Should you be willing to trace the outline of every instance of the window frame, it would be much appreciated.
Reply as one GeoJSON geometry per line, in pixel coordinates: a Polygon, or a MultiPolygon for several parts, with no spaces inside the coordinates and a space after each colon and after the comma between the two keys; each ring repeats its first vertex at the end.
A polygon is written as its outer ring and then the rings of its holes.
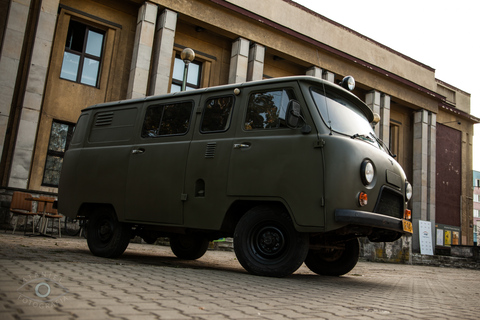
{"type": "Polygon", "coordinates": [[[400,147],[399,148],[400,136],[400,125],[396,123],[390,122],[389,135],[389,145],[388,147],[392,153],[393,154],[397,156],[397,159],[399,159],[400,147]]]}
{"type": "MultiPolygon", "coordinates": [[[[196,60],[190,62],[190,64],[194,64],[199,66],[199,72],[197,76],[197,81],[198,85],[192,84],[187,81],[186,86],[186,91],[191,90],[193,90],[201,88],[201,83],[203,71],[203,68],[204,62],[201,61],[197,59],[194,59],[196,60]]],[[[172,93],[172,86],[175,85],[180,87],[181,88],[182,87],[183,79],[178,79],[174,78],[175,70],[175,60],[178,59],[182,61],[180,56],[178,53],[174,55],[172,70],[172,74],[170,86],[170,91],[168,92],[172,93]]],[[[183,69],[182,71],[182,76],[183,74],[183,69]]],[[[187,79],[188,81],[188,76],[187,79]]]]}
{"type": "Polygon", "coordinates": [[[60,68],[60,79],[96,88],[99,88],[100,81],[102,68],[104,59],[105,50],[106,42],[107,32],[108,31],[88,23],[86,23],[80,19],[78,19],[71,17],[68,23],[67,39],[65,39],[64,52],[62,56],[62,64],[60,68]],[[82,52],[77,51],[67,47],[68,35],[68,31],[70,28],[72,22],[79,23],[85,26],[85,29],[83,41],[82,52]],[[61,74],[64,66],[63,61],[66,52],[72,54],[79,56],[79,61],[75,80],[73,80],[61,77],[61,74]],[[92,85],[87,83],[81,82],[82,78],[84,63],[86,59],[98,61],[98,70],[96,78],[95,85],[92,85]],[[93,55],[86,52],[89,30],[103,35],[100,56],[93,55]]]}

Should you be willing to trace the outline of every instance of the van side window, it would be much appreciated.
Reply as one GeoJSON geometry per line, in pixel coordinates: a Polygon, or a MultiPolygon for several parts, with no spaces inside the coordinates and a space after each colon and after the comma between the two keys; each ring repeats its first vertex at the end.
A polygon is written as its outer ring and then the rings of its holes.
{"type": "Polygon", "coordinates": [[[247,109],[244,130],[264,129],[287,128],[285,121],[285,113],[290,99],[296,99],[292,89],[282,89],[284,90],[268,91],[253,93],[250,95],[247,109]]]}
{"type": "Polygon", "coordinates": [[[183,103],[166,104],[149,106],[146,113],[142,130],[142,138],[156,137],[170,135],[178,135],[185,134],[188,130],[193,108],[193,102],[181,102],[183,103]]]}
{"type": "Polygon", "coordinates": [[[201,127],[201,133],[216,132],[222,132],[228,130],[230,123],[234,99],[231,95],[226,97],[222,97],[214,98],[207,100],[203,113],[203,117],[201,127]]]}

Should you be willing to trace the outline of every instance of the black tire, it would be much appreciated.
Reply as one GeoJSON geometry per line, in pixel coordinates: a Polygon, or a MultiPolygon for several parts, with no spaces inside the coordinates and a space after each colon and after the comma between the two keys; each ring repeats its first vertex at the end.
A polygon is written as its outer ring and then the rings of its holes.
{"type": "Polygon", "coordinates": [[[193,235],[176,235],[171,237],[170,238],[170,246],[172,251],[178,258],[186,260],[194,260],[198,259],[203,256],[206,252],[208,248],[209,243],[208,239],[201,236],[193,235]]]}
{"type": "Polygon", "coordinates": [[[146,242],[144,243],[150,244],[154,244],[158,238],[154,237],[150,237],[146,236],[141,238],[146,242]]]}
{"type": "Polygon", "coordinates": [[[351,271],[357,263],[359,258],[359,244],[358,239],[353,239],[344,243],[344,249],[328,249],[328,248],[317,250],[311,250],[309,251],[305,261],[306,266],[312,271],[320,275],[335,276],[343,275],[351,271]]]}
{"type": "Polygon", "coordinates": [[[238,260],[243,267],[250,273],[255,275],[275,277],[284,277],[289,275],[296,271],[302,264],[308,252],[308,235],[296,231],[288,214],[282,208],[274,208],[267,206],[259,206],[251,209],[242,217],[236,227],[234,235],[234,249],[238,260]]]}
{"type": "Polygon", "coordinates": [[[79,234],[81,228],[80,227],[79,220],[70,218],[69,217],[65,217],[64,226],[64,230],[65,234],[72,236],[75,236],[79,234]]]}
{"type": "Polygon", "coordinates": [[[109,208],[102,207],[96,209],[91,215],[87,224],[87,243],[90,250],[94,255],[109,258],[115,258],[121,255],[126,249],[129,243],[131,236],[131,227],[126,224],[119,222],[113,210],[109,208]]]}

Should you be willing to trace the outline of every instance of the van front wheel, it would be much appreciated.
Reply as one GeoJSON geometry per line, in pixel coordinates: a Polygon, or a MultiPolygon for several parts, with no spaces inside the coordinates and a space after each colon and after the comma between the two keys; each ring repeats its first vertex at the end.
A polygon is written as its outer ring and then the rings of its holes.
{"type": "Polygon", "coordinates": [[[353,239],[346,242],[337,248],[328,248],[316,250],[312,249],[309,251],[305,261],[306,266],[312,271],[320,275],[337,276],[343,275],[351,271],[357,263],[359,258],[359,244],[358,239],[353,239]]]}
{"type": "Polygon", "coordinates": [[[115,214],[111,208],[97,208],[91,215],[87,224],[87,243],[90,250],[94,255],[109,258],[115,258],[121,255],[126,249],[130,241],[131,229],[127,224],[119,222],[115,214]]]}
{"type": "Polygon", "coordinates": [[[289,215],[283,210],[279,210],[266,206],[258,206],[248,211],[240,220],[236,227],[234,235],[234,249],[237,257],[240,263],[249,273],[262,276],[281,277],[288,276],[297,270],[303,262],[308,252],[308,235],[297,232],[294,227],[289,215]]]}

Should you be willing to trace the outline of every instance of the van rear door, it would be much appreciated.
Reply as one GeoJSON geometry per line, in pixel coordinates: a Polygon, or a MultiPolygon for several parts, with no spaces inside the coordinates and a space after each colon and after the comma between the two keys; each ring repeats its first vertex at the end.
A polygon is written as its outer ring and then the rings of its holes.
{"type": "Polygon", "coordinates": [[[231,89],[226,91],[220,91],[208,92],[202,95],[200,107],[197,111],[195,130],[190,149],[186,171],[185,189],[188,199],[185,203],[185,226],[202,229],[219,229],[230,203],[226,193],[228,172],[232,143],[236,129],[232,125],[236,116],[236,104],[238,100],[231,89]]]}
{"type": "Polygon", "coordinates": [[[126,220],[132,222],[183,225],[183,206],[185,170],[192,133],[192,119],[196,103],[191,97],[168,100],[149,101],[145,103],[141,127],[136,142],[131,151],[127,179],[125,203],[125,212],[126,220]]]}

